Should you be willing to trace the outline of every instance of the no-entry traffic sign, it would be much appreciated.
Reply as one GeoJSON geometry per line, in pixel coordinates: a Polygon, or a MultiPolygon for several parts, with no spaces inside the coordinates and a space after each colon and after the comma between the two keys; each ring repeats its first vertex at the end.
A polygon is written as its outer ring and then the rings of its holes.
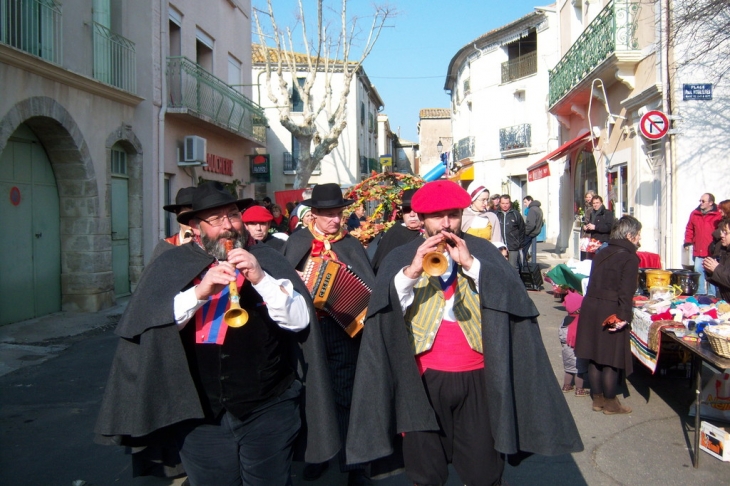
{"type": "Polygon", "coordinates": [[[645,138],[652,140],[656,140],[660,139],[666,135],[669,129],[669,121],[666,115],[662,112],[654,110],[646,113],[640,118],[640,131],[645,138]]]}

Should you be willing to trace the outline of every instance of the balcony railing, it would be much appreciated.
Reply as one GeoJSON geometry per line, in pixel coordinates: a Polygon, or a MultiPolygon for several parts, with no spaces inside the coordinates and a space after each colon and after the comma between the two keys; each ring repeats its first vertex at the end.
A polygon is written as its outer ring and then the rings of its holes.
{"type": "Polygon", "coordinates": [[[616,0],[608,3],[605,7],[587,27],[556,66],[549,73],[549,104],[552,106],[592,72],[599,65],[609,56],[616,51],[630,51],[638,49],[638,41],[636,36],[638,12],[641,6],[638,1],[616,0]]]}
{"type": "Polygon", "coordinates": [[[183,109],[192,114],[231,131],[247,137],[262,144],[266,144],[266,119],[263,109],[258,105],[197,64],[185,57],[169,57],[167,63],[167,77],[169,97],[169,107],[173,109],[183,109]]]}
{"type": "Polygon", "coordinates": [[[114,33],[104,26],[92,21],[93,35],[93,52],[94,56],[93,77],[98,80],[132,93],[136,93],[136,61],[135,44],[122,36],[114,33]]]}
{"type": "Polygon", "coordinates": [[[501,82],[506,83],[537,73],[537,51],[522,55],[501,64],[501,82]]]}
{"type": "Polygon", "coordinates": [[[470,137],[466,137],[458,141],[453,147],[454,156],[454,160],[457,161],[474,156],[475,141],[475,137],[471,136],[470,137]]]}
{"type": "Polygon", "coordinates": [[[504,152],[516,151],[521,152],[531,147],[531,124],[521,124],[505,128],[499,129],[500,151],[504,152]]]}
{"type": "Polygon", "coordinates": [[[54,0],[0,0],[0,42],[21,50],[55,64],[62,65],[62,16],[61,5],[54,0]]]}
{"type": "MultiPolygon", "coordinates": [[[[296,174],[297,169],[299,165],[300,160],[298,156],[294,156],[289,152],[283,152],[283,172],[286,174],[296,174]]],[[[313,171],[312,175],[321,175],[321,160],[313,171]]]]}

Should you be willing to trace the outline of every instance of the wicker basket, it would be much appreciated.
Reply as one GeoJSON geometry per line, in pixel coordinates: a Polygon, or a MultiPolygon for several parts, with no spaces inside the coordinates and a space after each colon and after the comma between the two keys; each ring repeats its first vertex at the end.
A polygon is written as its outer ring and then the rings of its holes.
{"type": "Polygon", "coordinates": [[[704,331],[712,348],[715,353],[725,358],[730,358],[730,337],[726,337],[715,333],[710,330],[710,326],[707,326],[704,331]]]}

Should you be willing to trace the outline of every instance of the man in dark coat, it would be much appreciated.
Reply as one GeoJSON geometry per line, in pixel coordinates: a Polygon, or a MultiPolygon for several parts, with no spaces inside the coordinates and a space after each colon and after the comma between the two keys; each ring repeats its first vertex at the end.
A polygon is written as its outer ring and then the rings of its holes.
{"type": "Polygon", "coordinates": [[[531,250],[532,256],[532,261],[536,263],[536,249],[537,237],[541,230],[544,223],[542,210],[540,201],[535,200],[529,195],[523,199],[523,204],[528,210],[525,222],[525,239],[523,243],[523,261],[526,263],[528,254],[531,250]]]}
{"type": "Polygon", "coordinates": [[[403,191],[401,211],[402,215],[402,220],[395,223],[383,236],[372,259],[372,266],[375,273],[377,273],[381,263],[386,256],[394,249],[413,240],[421,235],[422,223],[411,206],[412,197],[417,189],[408,189],[403,191]]]}
{"type": "Polygon", "coordinates": [[[590,221],[583,228],[586,232],[587,236],[603,243],[608,242],[612,227],[615,220],[613,212],[604,207],[602,196],[595,195],[592,200],[593,211],[590,216],[590,221]]]}
{"type": "MultiPolygon", "coordinates": [[[[342,227],[343,209],[356,201],[343,199],[340,187],[331,183],[314,186],[310,199],[304,201],[300,204],[312,207],[313,222],[310,226],[293,233],[287,241],[284,252],[289,263],[301,272],[310,256],[336,260],[349,266],[368,288],[373,289],[374,275],[363,246],[357,239],[347,234],[342,227]]],[[[338,420],[343,444],[347,435],[347,429],[352,398],[352,389],[361,338],[361,333],[351,338],[337,322],[324,311],[319,311],[318,315],[327,353],[327,361],[332,379],[338,420]]],[[[348,472],[348,485],[370,484],[361,465],[346,466],[345,452],[344,446],[340,455],[340,469],[348,472]]],[[[305,479],[314,480],[323,474],[327,467],[327,462],[317,464],[310,464],[305,468],[304,475],[305,479]]]]}
{"type": "Polygon", "coordinates": [[[332,456],[341,446],[335,431],[333,403],[323,359],[323,346],[309,296],[292,268],[273,250],[264,245],[255,245],[243,228],[240,211],[252,200],[237,200],[216,183],[200,185],[194,193],[192,211],[180,215],[181,222],[192,226],[194,234],[193,242],[163,251],[147,268],[115,332],[121,336],[95,430],[101,443],[140,446],[172,441],[178,446],[185,470],[193,484],[287,484],[293,444],[300,430],[299,404],[303,383],[306,387],[307,457],[317,460],[332,456]],[[245,326],[223,319],[234,287],[240,296],[240,307],[249,313],[245,326]],[[300,352],[297,342],[305,342],[300,352]],[[235,247],[228,251],[226,243],[235,247]]]}
{"type": "Polygon", "coordinates": [[[520,260],[518,251],[521,250],[525,235],[525,225],[524,220],[520,213],[513,208],[510,196],[505,194],[500,197],[500,208],[497,214],[501,227],[502,235],[502,239],[509,251],[509,261],[518,271],[520,267],[520,260]]]}
{"type": "Polygon", "coordinates": [[[445,484],[448,462],[453,462],[461,480],[468,484],[499,484],[503,468],[502,454],[515,454],[520,451],[551,455],[579,452],[583,446],[541,340],[536,310],[517,274],[490,241],[460,233],[461,210],[469,204],[469,195],[451,181],[434,181],[422,187],[413,198],[413,206],[425,224],[425,236],[394,250],[383,262],[369,306],[357,370],[347,446],[348,460],[355,462],[373,461],[394,454],[402,433],[406,473],[417,484],[445,484]],[[439,278],[422,274],[424,257],[444,239],[454,244],[446,249],[447,271],[439,278]]]}

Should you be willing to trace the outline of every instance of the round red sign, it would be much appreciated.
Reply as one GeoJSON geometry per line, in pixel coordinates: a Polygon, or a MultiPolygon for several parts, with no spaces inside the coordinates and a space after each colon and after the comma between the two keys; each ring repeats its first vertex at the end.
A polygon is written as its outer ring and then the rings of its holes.
{"type": "Polygon", "coordinates": [[[21,200],[21,194],[19,188],[15,186],[11,188],[10,193],[10,201],[12,205],[17,206],[20,204],[21,200]]]}

